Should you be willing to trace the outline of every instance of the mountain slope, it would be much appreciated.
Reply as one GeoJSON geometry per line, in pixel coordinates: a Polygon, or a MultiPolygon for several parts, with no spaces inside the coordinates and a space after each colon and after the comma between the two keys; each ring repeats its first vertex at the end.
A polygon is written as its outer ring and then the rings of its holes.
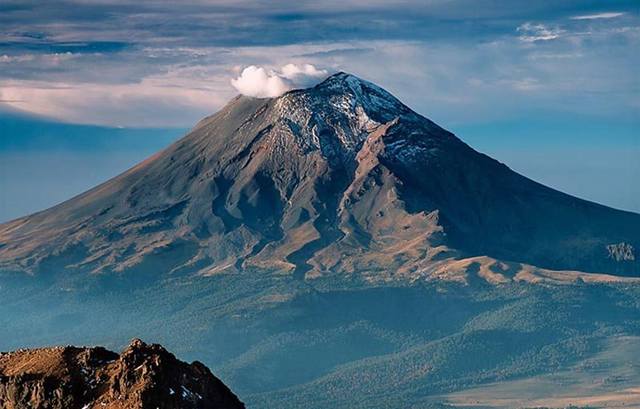
{"type": "Polygon", "coordinates": [[[471,149],[452,134],[414,112],[380,87],[340,72],[311,89],[293,91],[273,100],[238,97],[216,114],[203,120],[183,139],[116,178],[58,206],[0,226],[0,269],[33,273],[75,269],[92,272],[173,273],[195,272],[205,274],[246,269],[286,272],[309,278],[333,274],[359,273],[374,281],[402,275],[409,278],[442,276],[443,271],[457,279],[479,269],[497,281],[526,277],[531,265],[558,270],[575,270],[634,276],[640,273],[633,249],[640,245],[640,215],[611,209],[554,191],[519,175],[494,160],[471,149]]]}
{"type": "MultiPolygon", "coordinates": [[[[215,115],[204,119],[185,138],[120,176],[54,208],[0,226],[0,348],[75,343],[119,346],[132,336],[155,338],[182,356],[203,359],[255,408],[351,408],[428,407],[437,396],[484,383],[609,363],[591,361],[603,347],[622,337],[640,340],[638,265],[633,249],[638,247],[639,216],[580,200],[537,184],[473,149],[376,86],[342,72],[311,89],[294,91],[274,99],[237,98],[215,115]]],[[[637,372],[626,371],[625,387],[639,382],[637,372]]]]}

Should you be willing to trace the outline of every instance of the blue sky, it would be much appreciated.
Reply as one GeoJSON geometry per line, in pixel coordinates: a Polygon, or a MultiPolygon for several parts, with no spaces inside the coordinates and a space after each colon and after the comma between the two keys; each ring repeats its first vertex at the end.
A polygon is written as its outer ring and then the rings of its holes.
{"type": "MultiPolygon", "coordinates": [[[[274,69],[289,63],[309,63],[329,71],[346,70],[383,86],[420,113],[451,130],[475,148],[493,156],[526,175],[567,192],[616,207],[640,211],[640,78],[640,7],[638,1],[500,1],[496,0],[350,1],[193,1],[187,2],[115,0],[38,2],[5,0],[0,5],[0,109],[6,119],[17,111],[55,121],[105,127],[154,128],[173,136],[219,108],[236,93],[229,81],[250,64],[274,69]]],[[[55,159],[61,153],[87,156],[98,154],[104,142],[96,142],[95,150],[78,149],[64,131],[47,144],[16,149],[14,142],[21,137],[0,117],[2,138],[11,138],[13,149],[0,142],[0,156],[35,153],[55,159]]],[[[42,201],[22,201],[18,190],[9,204],[0,199],[0,221],[47,206],[96,182],[76,175],[76,187],[42,201]]],[[[100,179],[117,173],[168,141],[150,132],[147,144],[128,146],[117,165],[104,164],[100,179]]],[[[42,178],[22,179],[6,165],[0,168],[0,187],[6,193],[18,178],[23,193],[44,188],[42,178]]],[[[47,191],[57,191],[56,179],[46,181],[47,191]]],[[[71,174],[83,174],[81,160],[71,174]]],[[[124,143],[116,137],[111,143],[124,143]]]]}

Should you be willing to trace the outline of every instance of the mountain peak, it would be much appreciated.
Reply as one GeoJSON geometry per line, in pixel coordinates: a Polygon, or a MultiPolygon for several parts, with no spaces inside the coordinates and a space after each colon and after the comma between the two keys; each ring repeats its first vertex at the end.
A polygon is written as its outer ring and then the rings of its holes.
{"type": "Polygon", "coordinates": [[[318,85],[336,83],[346,83],[369,82],[360,78],[353,74],[348,73],[343,71],[340,71],[333,74],[328,77],[318,85]]]}
{"type": "MultiPolygon", "coordinates": [[[[289,272],[299,277],[357,273],[384,280],[393,276],[428,277],[463,257],[480,255],[555,269],[568,269],[632,274],[638,271],[638,262],[619,261],[608,256],[607,249],[628,246],[639,247],[640,218],[577,200],[532,182],[486,156],[478,153],[448,132],[406,106],[383,88],[341,71],[312,88],[291,91],[277,98],[237,97],[216,114],[200,122],[188,135],[162,152],[108,182],[52,209],[0,226],[0,270],[37,272],[55,270],[51,265],[95,273],[107,272],[138,274],[189,272],[207,275],[224,271],[261,270],[289,272]],[[157,265],[166,259],[172,263],[158,270],[157,265]]],[[[474,261],[465,268],[473,271],[474,261]]]]}
{"type": "Polygon", "coordinates": [[[364,87],[383,92],[390,95],[392,95],[379,86],[371,82],[361,78],[353,74],[342,71],[333,74],[315,86],[319,88],[340,86],[358,90],[364,87]]]}
{"type": "Polygon", "coordinates": [[[384,121],[387,122],[394,119],[394,117],[408,114],[413,112],[390,93],[384,89],[373,83],[362,79],[354,75],[342,71],[332,75],[315,87],[310,89],[309,92],[318,93],[322,96],[336,94],[350,97],[350,101],[353,108],[358,105],[362,107],[365,111],[374,113],[378,112],[385,116],[384,121]]]}
{"type": "Polygon", "coordinates": [[[310,88],[291,91],[276,99],[276,114],[291,123],[297,124],[296,128],[320,131],[325,131],[332,129],[331,133],[339,136],[342,146],[351,151],[363,142],[367,134],[380,125],[399,119],[406,123],[416,123],[421,122],[430,126],[432,122],[421,117],[401,102],[389,92],[370,82],[345,72],[339,72],[330,76],[322,82],[310,88]]]}

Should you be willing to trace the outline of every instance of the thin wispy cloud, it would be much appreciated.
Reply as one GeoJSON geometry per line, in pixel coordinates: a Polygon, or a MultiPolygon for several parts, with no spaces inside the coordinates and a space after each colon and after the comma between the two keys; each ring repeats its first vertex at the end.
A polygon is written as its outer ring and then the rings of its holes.
{"type": "Polygon", "coordinates": [[[587,20],[606,19],[610,19],[618,17],[625,15],[625,13],[623,12],[606,12],[604,13],[600,13],[584,15],[580,15],[571,17],[572,20],[587,20]]]}
{"type": "Polygon", "coordinates": [[[565,31],[556,27],[551,27],[541,23],[535,24],[527,22],[519,26],[517,30],[520,40],[527,42],[546,41],[553,40],[559,38],[565,31]]]}

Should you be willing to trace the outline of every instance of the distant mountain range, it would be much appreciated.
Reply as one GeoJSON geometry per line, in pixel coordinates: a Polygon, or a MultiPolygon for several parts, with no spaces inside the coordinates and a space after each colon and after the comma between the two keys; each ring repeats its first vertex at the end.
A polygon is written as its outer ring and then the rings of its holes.
{"type": "MultiPolygon", "coordinates": [[[[204,360],[254,407],[398,407],[399,402],[425,406],[447,401],[445,394],[475,385],[563,370],[588,361],[615,337],[640,336],[640,262],[636,250],[640,245],[640,216],[582,200],[538,184],[477,151],[374,84],[345,73],[335,74],[313,88],[291,91],[278,98],[259,99],[239,96],[217,113],[200,121],[184,138],[117,177],[55,207],[0,225],[0,296],[6,300],[0,308],[0,335],[7,347],[56,342],[116,344],[135,335],[162,342],[181,354],[204,360]]],[[[624,382],[636,382],[640,374],[632,374],[624,382]]]]}
{"type": "Polygon", "coordinates": [[[32,115],[22,111],[0,109],[0,122],[2,126],[3,136],[0,140],[0,152],[25,151],[43,151],[49,149],[83,151],[92,151],[97,148],[109,151],[125,151],[133,149],[158,149],[168,144],[181,132],[185,132],[185,129],[149,128],[122,128],[91,125],[85,125],[60,122],[50,118],[32,115]]]}
{"type": "Polygon", "coordinates": [[[96,185],[125,170],[176,140],[178,136],[184,133],[186,129],[143,129],[117,128],[63,123],[50,119],[31,115],[15,110],[4,110],[0,107],[0,210],[0,223],[53,206],[96,185]]]}

